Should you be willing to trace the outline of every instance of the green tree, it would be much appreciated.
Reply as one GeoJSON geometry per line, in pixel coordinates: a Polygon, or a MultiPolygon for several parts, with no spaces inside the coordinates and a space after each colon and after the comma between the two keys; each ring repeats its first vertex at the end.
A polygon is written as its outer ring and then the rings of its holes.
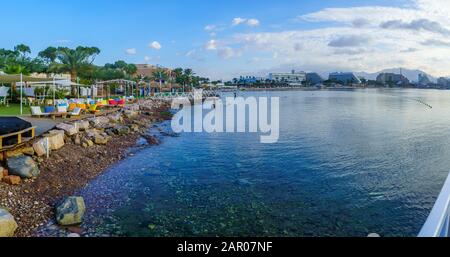
{"type": "Polygon", "coordinates": [[[138,69],[136,65],[132,64],[127,64],[127,65],[124,69],[125,73],[131,78],[132,77],[136,74],[138,69]]]}
{"type": "Polygon", "coordinates": [[[26,67],[20,64],[14,63],[9,63],[11,64],[6,64],[3,69],[3,71],[7,74],[21,74],[28,75],[30,74],[26,67]]]}
{"type": "Polygon", "coordinates": [[[160,92],[162,88],[162,83],[168,80],[168,75],[165,69],[158,67],[152,72],[152,76],[151,77],[153,81],[159,82],[160,86],[160,92]]]}
{"type": "Polygon", "coordinates": [[[51,64],[55,62],[58,56],[58,49],[54,47],[48,47],[48,48],[40,52],[39,51],[38,57],[42,58],[47,64],[51,64]]]}
{"type": "MultiPolygon", "coordinates": [[[[71,49],[66,47],[62,47],[58,48],[56,61],[52,66],[52,70],[60,72],[66,72],[70,73],[72,81],[76,81],[80,72],[86,69],[89,69],[94,61],[96,56],[101,52],[97,47],[84,47],[80,46],[75,49],[71,49]]],[[[77,87],[72,87],[71,94],[76,96],[77,92],[77,87]]]]}
{"type": "Polygon", "coordinates": [[[20,44],[14,47],[14,51],[18,53],[23,57],[26,57],[27,54],[31,54],[31,50],[29,46],[22,44],[20,44]]]}

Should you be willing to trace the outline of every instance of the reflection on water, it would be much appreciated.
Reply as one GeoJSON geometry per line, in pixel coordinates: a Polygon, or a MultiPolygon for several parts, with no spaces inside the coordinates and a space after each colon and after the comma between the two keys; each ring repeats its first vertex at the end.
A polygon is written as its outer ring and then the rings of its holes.
{"type": "Polygon", "coordinates": [[[258,134],[184,134],[176,138],[164,138],[162,146],[143,149],[114,167],[83,190],[90,211],[84,225],[90,235],[153,236],[365,236],[373,231],[385,236],[416,236],[424,222],[438,194],[450,168],[450,92],[431,90],[357,90],[349,91],[248,92],[243,95],[280,96],[280,141],[276,144],[260,144],[258,134]]]}

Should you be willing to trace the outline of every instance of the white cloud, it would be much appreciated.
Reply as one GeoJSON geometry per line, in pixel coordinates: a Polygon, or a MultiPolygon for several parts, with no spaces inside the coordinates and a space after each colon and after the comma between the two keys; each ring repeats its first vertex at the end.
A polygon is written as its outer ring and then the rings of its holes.
{"type": "Polygon", "coordinates": [[[151,57],[147,56],[146,57],[145,55],[144,60],[147,62],[151,60],[151,57]]]}
{"type": "Polygon", "coordinates": [[[250,19],[247,21],[247,25],[253,27],[258,26],[260,25],[260,21],[256,19],[250,19]]]}
{"type": "Polygon", "coordinates": [[[205,50],[217,50],[217,41],[215,40],[212,40],[208,41],[205,45],[205,50]]]}
{"type": "Polygon", "coordinates": [[[222,58],[223,59],[230,59],[234,57],[237,57],[241,55],[239,51],[228,46],[226,46],[218,49],[218,56],[222,58]]]}
{"type": "Polygon", "coordinates": [[[244,18],[236,17],[238,18],[234,18],[232,21],[232,25],[235,26],[239,25],[246,22],[247,20],[248,19],[244,18]]]}
{"type": "Polygon", "coordinates": [[[185,54],[185,56],[197,61],[203,61],[204,59],[201,53],[196,49],[193,49],[189,51],[185,54]]]}
{"type": "Polygon", "coordinates": [[[204,30],[207,31],[213,31],[218,27],[215,25],[208,25],[206,26],[205,26],[204,30]]]}
{"type": "Polygon", "coordinates": [[[237,26],[243,24],[244,24],[251,27],[259,26],[260,25],[260,21],[259,20],[254,18],[249,18],[251,19],[238,17],[232,20],[232,24],[233,26],[237,26]]]}
{"type": "MultiPolygon", "coordinates": [[[[325,71],[363,71],[372,72],[394,67],[419,68],[436,76],[450,75],[450,63],[441,57],[450,55],[450,20],[447,15],[450,11],[450,6],[447,0],[412,0],[399,7],[373,6],[338,8],[327,8],[316,12],[298,16],[297,20],[303,23],[322,23],[319,29],[304,29],[257,33],[240,33],[221,38],[215,39],[215,48],[219,57],[229,59],[245,55],[246,60],[272,60],[256,62],[251,68],[263,71],[278,69],[290,70],[294,68],[306,70],[325,71]]],[[[248,25],[249,18],[234,18],[233,25],[248,25]]],[[[241,73],[243,66],[235,66],[228,69],[235,69],[237,74],[241,73]]]]}
{"type": "Polygon", "coordinates": [[[130,55],[134,55],[138,53],[137,52],[136,48],[130,48],[125,50],[126,54],[130,55]]]}
{"type": "Polygon", "coordinates": [[[153,42],[149,44],[149,47],[156,50],[160,50],[162,48],[161,44],[157,41],[153,41],[153,42]]]}

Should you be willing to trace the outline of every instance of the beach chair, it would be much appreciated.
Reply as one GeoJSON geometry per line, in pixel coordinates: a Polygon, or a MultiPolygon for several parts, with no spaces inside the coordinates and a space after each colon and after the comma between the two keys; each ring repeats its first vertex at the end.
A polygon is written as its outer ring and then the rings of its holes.
{"type": "Polygon", "coordinates": [[[108,103],[110,104],[108,105],[114,107],[117,106],[117,101],[113,99],[110,99],[108,103]]]}
{"type": "Polygon", "coordinates": [[[56,108],[53,106],[48,106],[44,107],[45,112],[50,114],[50,115],[55,121],[56,117],[60,117],[65,119],[67,116],[67,111],[65,111],[65,108],[56,108]]]}
{"type": "Polygon", "coordinates": [[[86,111],[87,109],[87,108],[86,104],[80,103],[78,103],[77,106],[78,109],[79,107],[82,111],[86,111]]]}
{"type": "Polygon", "coordinates": [[[60,106],[57,106],[57,112],[60,113],[67,113],[67,106],[62,105],[58,105],[60,106]]]}
{"type": "Polygon", "coordinates": [[[90,106],[89,111],[91,114],[96,114],[100,112],[98,109],[98,106],[95,104],[94,104],[90,106]]]}
{"type": "Polygon", "coordinates": [[[5,105],[7,105],[7,98],[9,90],[9,88],[7,87],[2,86],[1,88],[0,86],[0,104],[5,105]]]}
{"type": "Polygon", "coordinates": [[[31,107],[32,117],[39,117],[37,118],[49,116],[52,114],[48,113],[44,113],[42,112],[40,107],[38,106],[33,106],[31,107]]]}
{"type": "Polygon", "coordinates": [[[71,112],[75,110],[76,107],[77,109],[77,104],[75,103],[70,103],[68,109],[69,112],[71,112]]]}
{"type": "Polygon", "coordinates": [[[123,108],[124,108],[126,104],[126,100],[124,99],[119,99],[121,100],[117,101],[117,106],[123,108]]]}
{"type": "Polygon", "coordinates": [[[77,109],[76,107],[73,111],[68,113],[68,117],[69,115],[72,119],[72,117],[77,117],[81,116],[81,113],[82,109],[77,107],[77,109]]]}

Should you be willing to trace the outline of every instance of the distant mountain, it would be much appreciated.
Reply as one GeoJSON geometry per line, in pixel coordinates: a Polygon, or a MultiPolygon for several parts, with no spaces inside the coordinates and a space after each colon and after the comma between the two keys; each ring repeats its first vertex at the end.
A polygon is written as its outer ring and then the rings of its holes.
{"type": "MultiPolygon", "coordinates": [[[[402,74],[406,77],[412,82],[417,82],[418,80],[418,75],[421,74],[426,74],[430,80],[430,81],[435,82],[437,81],[437,78],[427,73],[420,70],[414,70],[402,68],[401,70],[402,74]]],[[[374,73],[360,72],[356,72],[354,73],[358,76],[363,77],[369,80],[375,80],[377,76],[381,73],[394,73],[399,74],[400,72],[400,68],[394,68],[392,69],[387,69],[374,73]]]]}

